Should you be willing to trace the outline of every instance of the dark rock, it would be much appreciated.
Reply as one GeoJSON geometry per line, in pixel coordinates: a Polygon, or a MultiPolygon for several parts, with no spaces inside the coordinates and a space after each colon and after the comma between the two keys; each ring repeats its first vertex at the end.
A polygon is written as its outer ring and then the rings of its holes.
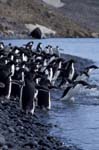
{"type": "Polygon", "coordinates": [[[10,133],[14,133],[16,131],[11,127],[8,128],[10,133]]]}
{"type": "Polygon", "coordinates": [[[9,147],[7,148],[11,148],[10,149],[14,147],[15,146],[11,143],[7,143],[5,144],[9,147]]]}
{"type": "Polygon", "coordinates": [[[41,28],[36,27],[38,28],[36,28],[30,33],[30,37],[31,35],[32,37],[37,39],[41,39],[42,35],[42,33],[40,29],[41,28]]]}

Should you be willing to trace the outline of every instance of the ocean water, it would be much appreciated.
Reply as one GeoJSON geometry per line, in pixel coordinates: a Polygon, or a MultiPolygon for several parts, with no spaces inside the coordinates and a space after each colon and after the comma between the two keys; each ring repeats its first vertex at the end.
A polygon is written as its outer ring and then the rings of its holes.
{"type": "MultiPolygon", "coordinates": [[[[92,84],[96,84],[98,88],[90,90],[81,89],[75,97],[75,101],[72,103],[68,103],[64,101],[57,100],[57,98],[61,96],[61,92],[54,91],[54,96],[52,99],[52,109],[47,113],[44,112],[42,115],[42,122],[52,123],[52,124],[56,126],[54,127],[50,130],[50,134],[55,136],[57,137],[66,144],[71,145],[76,145],[84,150],[99,150],[99,70],[96,70],[91,73],[89,81],[92,84]]],[[[87,39],[50,39],[38,40],[34,40],[34,46],[35,48],[38,42],[42,42],[42,43],[44,47],[49,44],[54,46],[55,47],[58,45],[60,48],[62,53],[64,53],[82,57],[83,58],[87,58],[92,60],[96,63],[95,64],[99,66],[99,39],[89,39],[85,38],[87,39]]],[[[31,40],[7,40],[6,39],[5,44],[11,43],[14,45],[20,45],[20,46],[26,43],[31,40]]]]}

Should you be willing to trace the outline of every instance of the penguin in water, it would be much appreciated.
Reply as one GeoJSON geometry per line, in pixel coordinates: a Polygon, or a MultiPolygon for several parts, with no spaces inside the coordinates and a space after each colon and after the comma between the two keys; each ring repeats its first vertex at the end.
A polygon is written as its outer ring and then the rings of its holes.
{"type": "Polygon", "coordinates": [[[99,67],[95,65],[92,65],[87,67],[84,69],[84,73],[85,71],[88,75],[89,76],[92,71],[96,69],[99,69],[99,67]]]}
{"type": "MultiPolygon", "coordinates": [[[[80,80],[82,81],[76,81],[67,87],[64,91],[60,99],[61,100],[69,100],[67,101],[72,100],[73,97],[76,93],[77,95],[77,93],[81,87],[82,86],[86,87],[87,88],[91,87],[90,86],[87,82],[80,80]]],[[[74,100],[74,99],[73,98],[73,100],[74,100]]]]}
{"type": "Polygon", "coordinates": [[[68,79],[69,83],[82,80],[84,81],[88,81],[87,80],[89,77],[88,73],[84,71],[80,71],[78,74],[76,71],[72,79],[73,80],[69,80],[68,79]]]}

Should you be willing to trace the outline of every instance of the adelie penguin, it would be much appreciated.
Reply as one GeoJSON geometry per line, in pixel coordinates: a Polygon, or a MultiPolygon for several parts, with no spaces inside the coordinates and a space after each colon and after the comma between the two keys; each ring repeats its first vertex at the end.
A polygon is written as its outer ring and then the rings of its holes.
{"type": "Polygon", "coordinates": [[[33,49],[33,45],[34,43],[35,42],[31,41],[26,44],[24,44],[24,47],[27,49],[32,50],[33,49]]]}
{"type": "Polygon", "coordinates": [[[75,68],[74,65],[75,61],[72,59],[63,64],[61,71],[61,83],[60,81],[59,87],[65,86],[68,81],[68,80],[72,80],[74,76],[75,72],[75,68]]]}
{"type": "Polygon", "coordinates": [[[32,76],[30,72],[29,72],[25,74],[24,79],[24,83],[21,88],[20,93],[20,105],[21,109],[25,111],[27,113],[29,113],[34,114],[35,106],[35,99],[34,98],[36,89],[35,88],[35,84],[33,80],[32,76]]]}
{"type": "Polygon", "coordinates": [[[95,65],[92,65],[87,67],[84,69],[84,73],[85,71],[89,76],[91,72],[96,69],[99,69],[99,67],[95,65]]]}
{"type": "Polygon", "coordinates": [[[37,86],[38,90],[37,100],[38,98],[37,102],[38,106],[43,109],[44,108],[49,110],[50,108],[51,110],[51,104],[50,91],[49,86],[50,88],[50,81],[48,79],[44,78],[43,77],[39,83],[39,84],[38,88],[37,86]]]}
{"type": "MultiPolygon", "coordinates": [[[[83,86],[88,88],[90,86],[87,82],[80,80],[82,81],[76,81],[67,87],[64,91],[60,99],[60,100],[64,100],[68,101],[72,99],[78,92],[82,85],[83,86]]],[[[73,98],[73,100],[74,100],[74,99],[73,98]]]]}
{"type": "Polygon", "coordinates": [[[42,44],[43,43],[39,42],[36,48],[37,53],[38,52],[42,52],[42,44]]]}

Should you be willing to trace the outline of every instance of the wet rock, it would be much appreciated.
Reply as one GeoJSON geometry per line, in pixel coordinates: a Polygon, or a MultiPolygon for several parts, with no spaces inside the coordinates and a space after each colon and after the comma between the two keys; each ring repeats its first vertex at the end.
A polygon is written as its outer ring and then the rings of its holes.
{"type": "Polygon", "coordinates": [[[41,39],[42,35],[42,33],[39,27],[35,28],[30,34],[31,37],[32,35],[32,37],[37,39],[41,39]]]}
{"type": "Polygon", "coordinates": [[[78,37],[82,38],[87,37],[91,37],[91,35],[89,35],[89,33],[81,31],[74,31],[73,36],[74,37],[76,37],[80,38],[78,37]]]}
{"type": "Polygon", "coordinates": [[[6,143],[6,145],[7,145],[9,149],[11,149],[15,146],[13,144],[9,142],[10,143],[6,143]]]}
{"type": "Polygon", "coordinates": [[[33,142],[30,142],[26,143],[22,146],[25,147],[33,148],[35,144],[33,142]]]}
{"type": "Polygon", "coordinates": [[[15,133],[15,130],[11,127],[8,128],[8,129],[10,133],[15,133]]]}
{"type": "Polygon", "coordinates": [[[6,145],[5,144],[6,142],[4,137],[1,133],[0,136],[0,146],[6,145]]]}
{"type": "Polygon", "coordinates": [[[96,32],[92,33],[92,37],[94,38],[98,38],[99,37],[99,33],[94,33],[96,32]]]}
{"type": "Polygon", "coordinates": [[[6,145],[5,144],[2,148],[2,150],[8,150],[8,146],[6,145]]]}

